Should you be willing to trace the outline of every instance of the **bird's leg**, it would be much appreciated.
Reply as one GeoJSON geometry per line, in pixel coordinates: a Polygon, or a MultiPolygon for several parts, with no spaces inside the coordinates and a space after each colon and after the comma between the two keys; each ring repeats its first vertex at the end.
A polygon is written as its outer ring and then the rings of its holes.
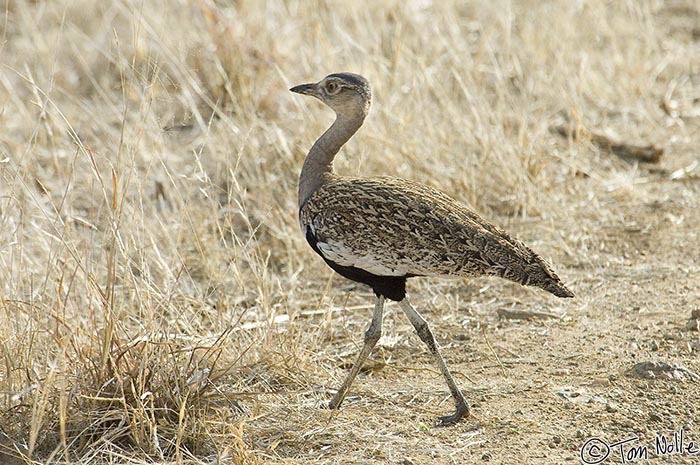
{"type": "Polygon", "coordinates": [[[352,383],[359,372],[362,366],[381,336],[383,315],[384,296],[378,296],[371,323],[365,334],[364,343],[363,347],[358,356],[350,372],[341,386],[330,402],[329,407],[332,409],[338,409],[342,403],[352,383]]]}
{"type": "Polygon", "coordinates": [[[440,417],[441,425],[444,426],[455,422],[469,414],[469,406],[461,391],[455,382],[446,364],[427,322],[410,303],[406,297],[398,303],[411,322],[420,338],[428,347],[431,353],[437,361],[440,369],[446,381],[456,405],[456,410],[454,414],[447,416],[440,417]]]}

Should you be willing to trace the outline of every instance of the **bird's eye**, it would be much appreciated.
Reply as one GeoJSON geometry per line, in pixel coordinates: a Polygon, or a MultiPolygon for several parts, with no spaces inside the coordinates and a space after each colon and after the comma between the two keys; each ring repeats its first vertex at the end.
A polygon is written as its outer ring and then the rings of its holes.
{"type": "Polygon", "coordinates": [[[339,85],[335,82],[332,81],[327,83],[326,88],[329,93],[332,94],[336,93],[339,89],[339,85]]]}

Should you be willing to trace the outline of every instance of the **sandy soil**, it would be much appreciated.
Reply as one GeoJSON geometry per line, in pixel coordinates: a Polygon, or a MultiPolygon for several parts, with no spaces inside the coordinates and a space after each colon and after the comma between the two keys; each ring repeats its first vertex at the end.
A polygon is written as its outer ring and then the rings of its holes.
{"type": "Polygon", "coordinates": [[[23,464],[449,464],[700,463],[700,136],[700,6],[694,1],[320,1],[184,1],[0,0],[0,463],[23,464]],[[452,412],[450,395],[431,357],[396,304],[387,305],[383,337],[337,413],[324,408],[352,365],[375,304],[370,290],[333,275],[298,232],[296,179],[307,150],[333,118],[328,110],[289,92],[287,88],[344,69],[368,75],[375,102],[365,125],[336,160],[339,173],[361,175],[390,174],[433,185],[474,208],[545,256],[577,297],[565,300],[498,279],[409,281],[409,298],[431,325],[449,365],[471,405],[471,416],[451,427],[436,427],[438,417],[452,412]],[[619,157],[619,145],[600,143],[607,134],[627,148],[652,144],[665,152],[657,163],[619,157]],[[555,128],[572,127],[568,138],[555,128]]]}

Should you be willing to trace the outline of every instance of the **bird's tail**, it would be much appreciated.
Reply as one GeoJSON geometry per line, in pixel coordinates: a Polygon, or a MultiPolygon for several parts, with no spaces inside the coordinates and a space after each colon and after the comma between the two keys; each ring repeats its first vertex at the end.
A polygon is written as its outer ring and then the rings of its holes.
{"type": "Polygon", "coordinates": [[[549,265],[549,264],[533,252],[532,255],[533,261],[530,266],[534,269],[530,272],[525,274],[527,281],[522,284],[538,287],[547,291],[560,298],[570,298],[574,297],[574,293],[567,287],[549,265]]]}
{"type": "Polygon", "coordinates": [[[571,298],[575,296],[573,292],[569,289],[559,280],[556,282],[552,282],[540,285],[538,286],[545,290],[560,298],[571,298]]]}

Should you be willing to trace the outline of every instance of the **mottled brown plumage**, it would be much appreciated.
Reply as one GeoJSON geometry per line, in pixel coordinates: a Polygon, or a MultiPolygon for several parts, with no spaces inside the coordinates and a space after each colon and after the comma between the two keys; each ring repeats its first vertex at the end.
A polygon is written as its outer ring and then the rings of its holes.
{"type": "Polygon", "coordinates": [[[463,276],[492,275],[502,277],[522,284],[540,287],[562,297],[571,297],[571,293],[542,259],[525,245],[509,236],[505,231],[489,223],[470,210],[435,189],[415,182],[389,177],[357,178],[337,177],[317,190],[300,209],[300,221],[303,229],[309,229],[317,239],[323,256],[341,265],[359,266],[372,273],[383,276],[463,276]]]}
{"type": "Polygon", "coordinates": [[[318,83],[295,86],[291,91],[316,97],[336,111],[336,120],[314,145],[306,158],[299,181],[300,225],[311,247],[336,271],[347,278],[370,285],[378,297],[371,327],[366,333],[365,344],[350,374],[332,401],[331,408],[339,407],[356,374],[381,334],[382,309],[385,297],[397,301],[435,357],[455,400],[456,413],[441,419],[443,424],[453,423],[469,413],[467,403],[446,366],[428,325],[407,300],[405,288],[406,279],[419,276],[467,276],[488,275],[499,276],[524,285],[537,286],[560,297],[574,297],[544,260],[526,246],[451,198],[431,187],[411,181],[389,177],[356,178],[339,176],[334,173],[332,162],[339,149],[360,127],[369,109],[371,93],[368,83],[363,77],[349,73],[331,74],[318,83]]]}

